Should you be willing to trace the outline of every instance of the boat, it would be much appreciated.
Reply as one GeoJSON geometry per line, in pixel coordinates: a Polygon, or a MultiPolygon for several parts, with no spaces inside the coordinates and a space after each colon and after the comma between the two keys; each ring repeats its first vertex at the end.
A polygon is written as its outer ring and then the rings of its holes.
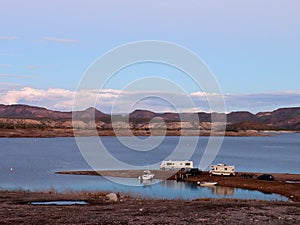
{"type": "Polygon", "coordinates": [[[197,182],[197,184],[203,187],[205,187],[214,186],[218,184],[218,182],[212,182],[208,181],[200,182],[201,181],[197,182]]]}
{"type": "Polygon", "coordinates": [[[150,170],[145,170],[144,172],[143,170],[143,175],[138,177],[139,180],[152,180],[153,179],[155,175],[153,173],[152,174],[150,170]]]}

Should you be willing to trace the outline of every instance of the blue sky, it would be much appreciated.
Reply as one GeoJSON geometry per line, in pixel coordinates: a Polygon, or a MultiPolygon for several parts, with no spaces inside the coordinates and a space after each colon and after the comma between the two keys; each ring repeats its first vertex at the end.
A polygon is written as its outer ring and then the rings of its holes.
{"type": "MultiPolygon", "coordinates": [[[[172,42],[186,47],[201,57],[214,73],[224,93],[228,111],[247,110],[254,112],[272,110],[281,107],[300,106],[300,28],[300,2],[296,0],[277,1],[273,0],[260,1],[256,0],[201,1],[197,0],[183,1],[166,0],[162,1],[116,0],[105,1],[89,0],[63,0],[41,1],[1,0],[0,14],[0,103],[7,104],[21,103],[44,106],[52,109],[67,110],[72,109],[72,99],[82,76],[91,63],[109,50],[125,43],[144,40],[159,40],[172,42]]],[[[124,75],[114,79],[107,86],[107,95],[114,93],[109,99],[114,99],[122,86],[146,74],[163,75],[172,81],[175,75],[161,67],[144,66],[145,74],[140,67],[136,75],[124,70],[124,75]]],[[[198,91],[187,79],[180,78],[177,82],[184,86],[187,93],[194,97],[198,91]]],[[[112,103],[107,99],[107,106],[99,105],[101,110],[109,112],[112,103]]],[[[201,103],[202,99],[197,99],[197,109],[209,110],[201,103]]],[[[152,108],[145,103],[138,107],[152,108]]]]}

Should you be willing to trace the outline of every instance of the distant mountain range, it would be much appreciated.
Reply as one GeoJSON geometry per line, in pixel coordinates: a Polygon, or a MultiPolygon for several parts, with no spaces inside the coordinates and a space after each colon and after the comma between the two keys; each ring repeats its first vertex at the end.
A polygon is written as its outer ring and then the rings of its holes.
{"type": "MultiPolygon", "coordinates": [[[[244,130],[300,130],[300,107],[296,107],[292,108],[281,108],[271,112],[261,112],[254,114],[244,111],[227,113],[227,130],[233,131],[244,130]]],[[[0,104],[0,127],[5,127],[5,123],[12,123],[13,119],[17,119],[23,123],[30,121],[44,121],[43,124],[49,125],[51,121],[60,121],[59,126],[71,126],[72,112],[65,112],[55,111],[40,107],[16,104],[17,105],[4,105],[0,104]]],[[[197,116],[201,125],[209,129],[209,124],[211,121],[211,115],[213,114],[203,112],[195,113],[184,113],[180,114],[174,113],[157,113],[145,110],[136,110],[128,115],[113,115],[114,120],[121,122],[126,118],[132,123],[134,127],[144,128],[140,124],[147,124],[152,119],[158,117],[174,127],[179,123],[195,123],[197,116]]],[[[100,128],[110,128],[111,119],[111,115],[106,114],[94,108],[87,108],[89,109],[74,112],[73,116],[75,120],[87,122],[94,117],[100,128]]],[[[224,115],[216,113],[215,115],[224,115]]]]}

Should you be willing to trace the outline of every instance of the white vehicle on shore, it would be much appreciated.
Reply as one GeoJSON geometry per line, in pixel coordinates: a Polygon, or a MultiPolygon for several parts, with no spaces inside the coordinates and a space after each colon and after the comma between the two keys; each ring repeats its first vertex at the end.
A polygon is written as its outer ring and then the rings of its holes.
{"type": "Polygon", "coordinates": [[[162,161],[160,165],[160,169],[164,169],[162,170],[168,169],[172,170],[173,169],[184,169],[193,168],[193,161],[186,160],[184,161],[175,161],[169,160],[167,161],[162,161]]]}
{"type": "Polygon", "coordinates": [[[218,164],[216,165],[211,165],[210,168],[211,170],[208,172],[212,175],[230,176],[234,176],[235,174],[235,167],[234,165],[218,164]]]}

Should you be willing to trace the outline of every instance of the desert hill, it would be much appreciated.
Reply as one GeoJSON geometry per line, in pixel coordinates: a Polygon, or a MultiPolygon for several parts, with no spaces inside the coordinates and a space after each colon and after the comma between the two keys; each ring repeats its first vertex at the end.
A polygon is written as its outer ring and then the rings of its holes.
{"type": "MultiPolygon", "coordinates": [[[[0,128],[4,129],[29,128],[38,128],[43,129],[47,128],[68,129],[74,128],[81,129],[91,129],[96,122],[97,129],[108,130],[112,129],[111,119],[113,118],[116,123],[117,128],[125,128],[129,122],[130,128],[139,130],[162,129],[163,127],[162,120],[168,130],[179,130],[183,129],[190,130],[210,130],[212,114],[203,112],[193,113],[184,113],[180,114],[167,112],[163,113],[158,113],[145,110],[136,110],[127,115],[112,115],[106,114],[92,107],[82,111],[66,112],[55,111],[41,107],[17,104],[18,105],[0,105],[0,128]],[[161,120],[152,120],[158,118],[161,120]]],[[[275,110],[271,112],[261,112],[254,114],[244,111],[227,113],[229,114],[213,113],[218,117],[227,116],[227,131],[254,130],[289,130],[300,131],[300,107],[293,108],[283,108],[275,110]]]]}

